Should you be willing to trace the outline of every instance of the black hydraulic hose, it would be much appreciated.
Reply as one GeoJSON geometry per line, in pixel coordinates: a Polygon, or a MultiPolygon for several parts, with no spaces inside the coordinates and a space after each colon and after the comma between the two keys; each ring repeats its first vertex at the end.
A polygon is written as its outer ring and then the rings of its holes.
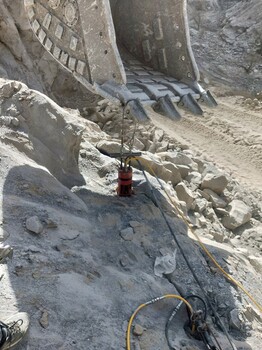
{"type": "Polygon", "coordinates": [[[206,321],[207,317],[207,305],[204,299],[197,295],[190,295],[184,298],[187,300],[190,299],[194,298],[192,299],[199,299],[202,303],[204,307],[204,315],[203,320],[206,321]]]}
{"type": "Polygon", "coordinates": [[[169,317],[165,326],[165,334],[168,345],[170,349],[171,350],[176,350],[172,345],[169,336],[169,328],[172,321],[181,307],[183,303],[182,300],[171,313],[169,317]]]}
{"type": "Polygon", "coordinates": [[[210,328],[209,331],[211,334],[217,345],[219,349],[219,350],[223,350],[222,349],[214,333],[210,328]]]}
{"type": "MultiPolygon", "coordinates": [[[[170,349],[171,350],[175,350],[175,349],[172,345],[169,336],[169,331],[170,325],[172,321],[176,315],[183,303],[181,301],[174,309],[171,313],[166,323],[165,328],[165,334],[168,345],[170,349]]],[[[197,295],[190,295],[184,298],[187,300],[194,298],[192,299],[198,299],[203,303],[204,309],[204,314],[203,318],[205,322],[206,321],[207,315],[207,306],[205,301],[204,300],[204,299],[197,295]]],[[[190,315],[189,316],[190,318],[190,315]]]]}
{"type": "MultiPolygon", "coordinates": [[[[194,278],[202,292],[216,319],[221,327],[227,338],[233,350],[237,350],[236,346],[233,343],[230,338],[229,334],[227,330],[216,311],[209,299],[207,294],[203,286],[198,277],[194,271],[181,246],[168,220],[159,203],[158,199],[157,199],[152,186],[142,166],[140,160],[136,159],[139,165],[141,171],[142,171],[148,185],[153,197],[156,204],[161,213],[161,214],[169,229],[182,255],[186,263],[194,278]]],[[[163,190],[163,186],[157,176],[156,179],[160,185],[163,190]]]]}

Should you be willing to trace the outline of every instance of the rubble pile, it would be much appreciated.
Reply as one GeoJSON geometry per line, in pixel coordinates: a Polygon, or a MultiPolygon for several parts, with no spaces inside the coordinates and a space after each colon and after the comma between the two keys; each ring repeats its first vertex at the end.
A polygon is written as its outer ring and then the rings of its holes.
{"type": "MultiPolygon", "coordinates": [[[[87,110],[83,111],[83,116],[98,124],[101,129],[112,137],[111,141],[100,141],[96,144],[97,148],[109,154],[119,152],[121,148],[122,126],[125,130],[124,137],[134,137],[133,147],[134,151],[142,151],[143,166],[152,175],[156,174],[161,179],[171,185],[173,195],[181,210],[186,209],[190,219],[197,229],[210,235],[219,242],[228,242],[230,238],[234,236],[234,230],[251,221],[252,213],[260,213],[253,219],[255,225],[261,218],[261,210],[259,202],[251,207],[245,204],[246,199],[250,205],[249,197],[245,194],[242,198],[234,199],[236,190],[239,185],[230,181],[230,175],[219,169],[209,161],[180,145],[176,140],[171,138],[160,129],[151,124],[135,126],[135,122],[125,116],[124,123],[121,109],[114,107],[104,100],[99,103],[96,111],[90,114],[87,110]]],[[[137,166],[134,161],[133,165],[137,166]]]]}

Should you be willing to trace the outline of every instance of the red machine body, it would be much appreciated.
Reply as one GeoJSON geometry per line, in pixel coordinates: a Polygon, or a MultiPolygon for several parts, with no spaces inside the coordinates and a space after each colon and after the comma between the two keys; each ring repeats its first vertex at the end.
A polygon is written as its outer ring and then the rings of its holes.
{"type": "Polygon", "coordinates": [[[132,185],[133,181],[132,178],[133,172],[131,167],[130,166],[126,168],[119,168],[118,175],[118,186],[117,191],[118,195],[123,197],[127,197],[132,195],[132,185]]]}

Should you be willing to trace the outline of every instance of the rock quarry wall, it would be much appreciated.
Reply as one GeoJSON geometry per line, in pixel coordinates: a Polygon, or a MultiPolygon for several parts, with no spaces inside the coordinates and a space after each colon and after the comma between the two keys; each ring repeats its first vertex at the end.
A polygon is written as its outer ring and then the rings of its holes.
{"type": "MultiPolygon", "coordinates": [[[[194,52],[202,73],[203,80],[208,80],[213,84],[217,83],[229,85],[232,90],[247,90],[255,93],[261,91],[261,77],[262,73],[261,62],[262,46],[261,42],[262,30],[262,5],[259,0],[241,1],[231,0],[227,1],[215,0],[202,1],[188,0],[189,8],[192,44],[194,52]]],[[[70,107],[76,106],[80,108],[95,103],[98,98],[89,93],[70,77],[69,73],[65,72],[38,43],[30,29],[24,10],[23,1],[19,0],[8,1],[0,0],[0,76],[24,82],[31,88],[44,92],[62,105],[70,107]]]]}

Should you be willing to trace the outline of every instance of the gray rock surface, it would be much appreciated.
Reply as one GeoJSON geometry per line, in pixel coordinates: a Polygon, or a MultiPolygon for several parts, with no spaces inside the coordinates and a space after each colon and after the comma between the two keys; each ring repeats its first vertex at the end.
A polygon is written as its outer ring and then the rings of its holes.
{"type": "Polygon", "coordinates": [[[203,76],[209,81],[216,81],[220,85],[228,85],[231,89],[240,90],[246,90],[254,93],[261,91],[261,41],[262,27],[261,22],[262,5],[260,0],[252,0],[248,1],[242,0],[221,0],[217,1],[211,0],[198,1],[192,0],[188,0],[189,5],[191,29],[191,37],[194,53],[201,68],[203,76]]]}
{"type": "Polygon", "coordinates": [[[74,123],[78,113],[69,113],[57,105],[48,97],[36,91],[31,90],[25,85],[18,82],[10,81],[3,81],[0,88],[0,101],[1,113],[5,114],[14,113],[19,121],[19,128],[9,132],[2,136],[8,143],[12,143],[18,148],[40,164],[48,168],[50,172],[69,187],[72,183],[77,183],[81,184],[83,180],[78,168],[78,158],[82,134],[84,130],[84,125],[74,123]]]}

